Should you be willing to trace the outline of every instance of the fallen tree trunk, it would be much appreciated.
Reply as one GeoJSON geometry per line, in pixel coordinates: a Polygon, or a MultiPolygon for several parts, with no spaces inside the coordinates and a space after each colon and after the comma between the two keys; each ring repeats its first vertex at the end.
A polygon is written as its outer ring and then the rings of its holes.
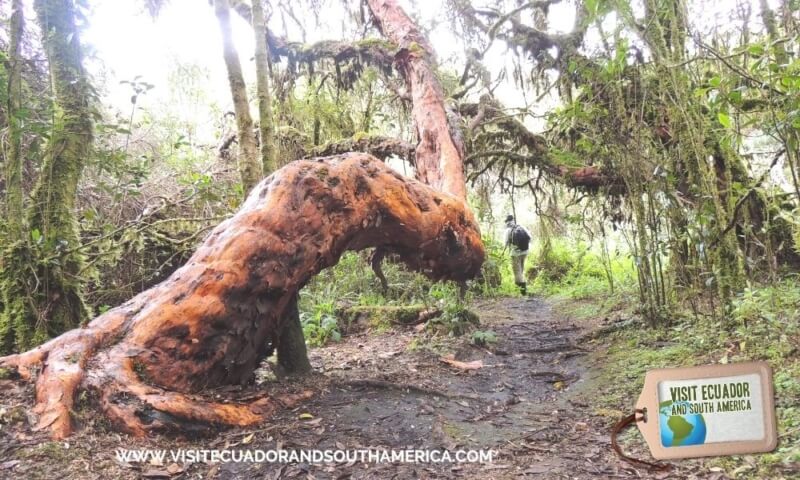
{"type": "Polygon", "coordinates": [[[64,438],[72,432],[70,413],[77,390],[90,390],[109,419],[123,430],[136,435],[206,424],[247,425],[260,422],[274,411],[277,402],[267,396],[249,404],[227,404],[208,402],[192,394],[214,386],[248,383],[260,362],[272,349],[289,305],[301,287],[322,269],[334,265],[345,251],[378,246],[432,279],[466,280],[476,275],[485,257],[478,226],[463,201],[400,175],[375,158],[365,154],[351,154],[312,161],[294,161],[258,184],[235,216],[219,225],[186,263],[162,283],[98,317],[84,328],[72,330],[27,353],[0,358],[0,367],[15,367],[24,378],[31,378],[32,369],[42,367],[36,382],[37,429],[49,429],[54,438],[64,438]]]}

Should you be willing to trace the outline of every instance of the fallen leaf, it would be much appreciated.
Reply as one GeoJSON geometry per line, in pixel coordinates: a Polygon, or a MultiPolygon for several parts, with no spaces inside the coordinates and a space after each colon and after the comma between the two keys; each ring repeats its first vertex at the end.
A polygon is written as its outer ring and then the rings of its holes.
{"type": "Polygon", "coordinates": [[[444,356],[440,358],[441,361],[457,368],[464,370],[476,370],[481,368],[484,366],[482,360],[477,360],[469,362],[456,361],[451,353],[450,355],[444,356]]]}
{"type": "Polygon", "coordinates": [[[150,469],[142,473],[142,477],[147,478],[168,478],[171,476],[170,473],[165,470],[150,469]]]}
{"type": "Polygon", "coordinates": [[[242,444],[248,444],[252,442],[254,438],[255,434],[256,433],[250,433],[249,435],[245,436],[242,440],[242,444]]]}
{"type": "Polygon", "coordinates": [[[298,416],[298,418],[301,420],[310,420],[314,418],[312,414],[308,413],[303,413],[298,416]]]}
{"type": "Polygon", "coordinates": [[[184,469],[176,463],[172,463],[167,467],[166,471],[171,475],[175,475],[179,473],[183,472],[184,469]]]}

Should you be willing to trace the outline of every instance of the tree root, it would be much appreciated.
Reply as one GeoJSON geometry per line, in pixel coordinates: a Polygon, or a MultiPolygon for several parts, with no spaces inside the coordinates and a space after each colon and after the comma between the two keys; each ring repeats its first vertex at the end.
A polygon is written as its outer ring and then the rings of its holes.
{"type": "Polygon", "coordinates": [[[426,387],[405,383],[398,383],[375,379],[355,379],[338,382],[334,382],[338,385],[352,387],[360,387],[384,389],[412,392],[425,395],[436,396],[451,399],[462,399],[481,400],[480,396],[463,393],[452,393],[426,387]]]}

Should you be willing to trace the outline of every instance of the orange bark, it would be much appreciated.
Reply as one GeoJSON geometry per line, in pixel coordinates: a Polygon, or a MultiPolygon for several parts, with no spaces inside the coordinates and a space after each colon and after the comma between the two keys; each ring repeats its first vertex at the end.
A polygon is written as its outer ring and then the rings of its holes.
{"type": "Polygon", "coordinates": [[[466,187],[463,163],[463,148],[454,138],[449,126],[442,88],[433,69],[433,50],[424,36],[417,26],[394,0],[368,0],[369,6],[379,28],[385,37],[400,47],[396,60],[396,65],[406,81],[412,98],[412,116],[419,141],[416,148],[415,163],[417,178],[438,190],[446,192],[466,201],[466,187]]]}
{"type": "MultiPolygon", "coordinates": [[[[478,227],[470,211],[461,200],[441,193],[417,181],[404,178],[371,155],[354,153],[323,159],[293,162],[258,184],[237,214],[216,228],[187,263],[160,284],[100,316],[82,329],[73,330],[27,353],[0,358],[0,366],[17,368],[21,375],[29,378],[33,367],[43,368],[36,381],[36,408],[39,429],[49,428],[54,438],[65,438],[72,430],[70,411],[78,389],[92,390],[105,414],[122,429],[139,436],[151,431],[191,428],[208,424],[247,425],[263,421],[277,406],[269,396],[248,404],[209,403],[193,395],[209,387],[249,382],[257,366],[270,351],[289,303],[314,274],[336,263],[344,251],[378,247],[433,279],[465,280],[474,277],[483,262],[484,252],[478,227]]],[[[278,399],[290,403],[298,398],[278,399]]]]}

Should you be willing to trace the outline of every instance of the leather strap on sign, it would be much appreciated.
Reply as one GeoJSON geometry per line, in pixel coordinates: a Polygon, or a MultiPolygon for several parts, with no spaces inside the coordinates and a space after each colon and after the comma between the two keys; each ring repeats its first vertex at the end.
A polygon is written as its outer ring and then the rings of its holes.
{"type": "Polygon", "coordinates": [[[668,470],[672,468],[671,464],[651,462],[626,455],[622,450],[618,443],[617,438],[621,431],[638,421],[647,422],[647,409],[636,409],[633,414],[628,415],[619,421],[613,428],[611,434],[611,444],[612,448],[621,459],[633,465],[640,466],[644,466],[650,469],[664,471],[668,470]]]}

